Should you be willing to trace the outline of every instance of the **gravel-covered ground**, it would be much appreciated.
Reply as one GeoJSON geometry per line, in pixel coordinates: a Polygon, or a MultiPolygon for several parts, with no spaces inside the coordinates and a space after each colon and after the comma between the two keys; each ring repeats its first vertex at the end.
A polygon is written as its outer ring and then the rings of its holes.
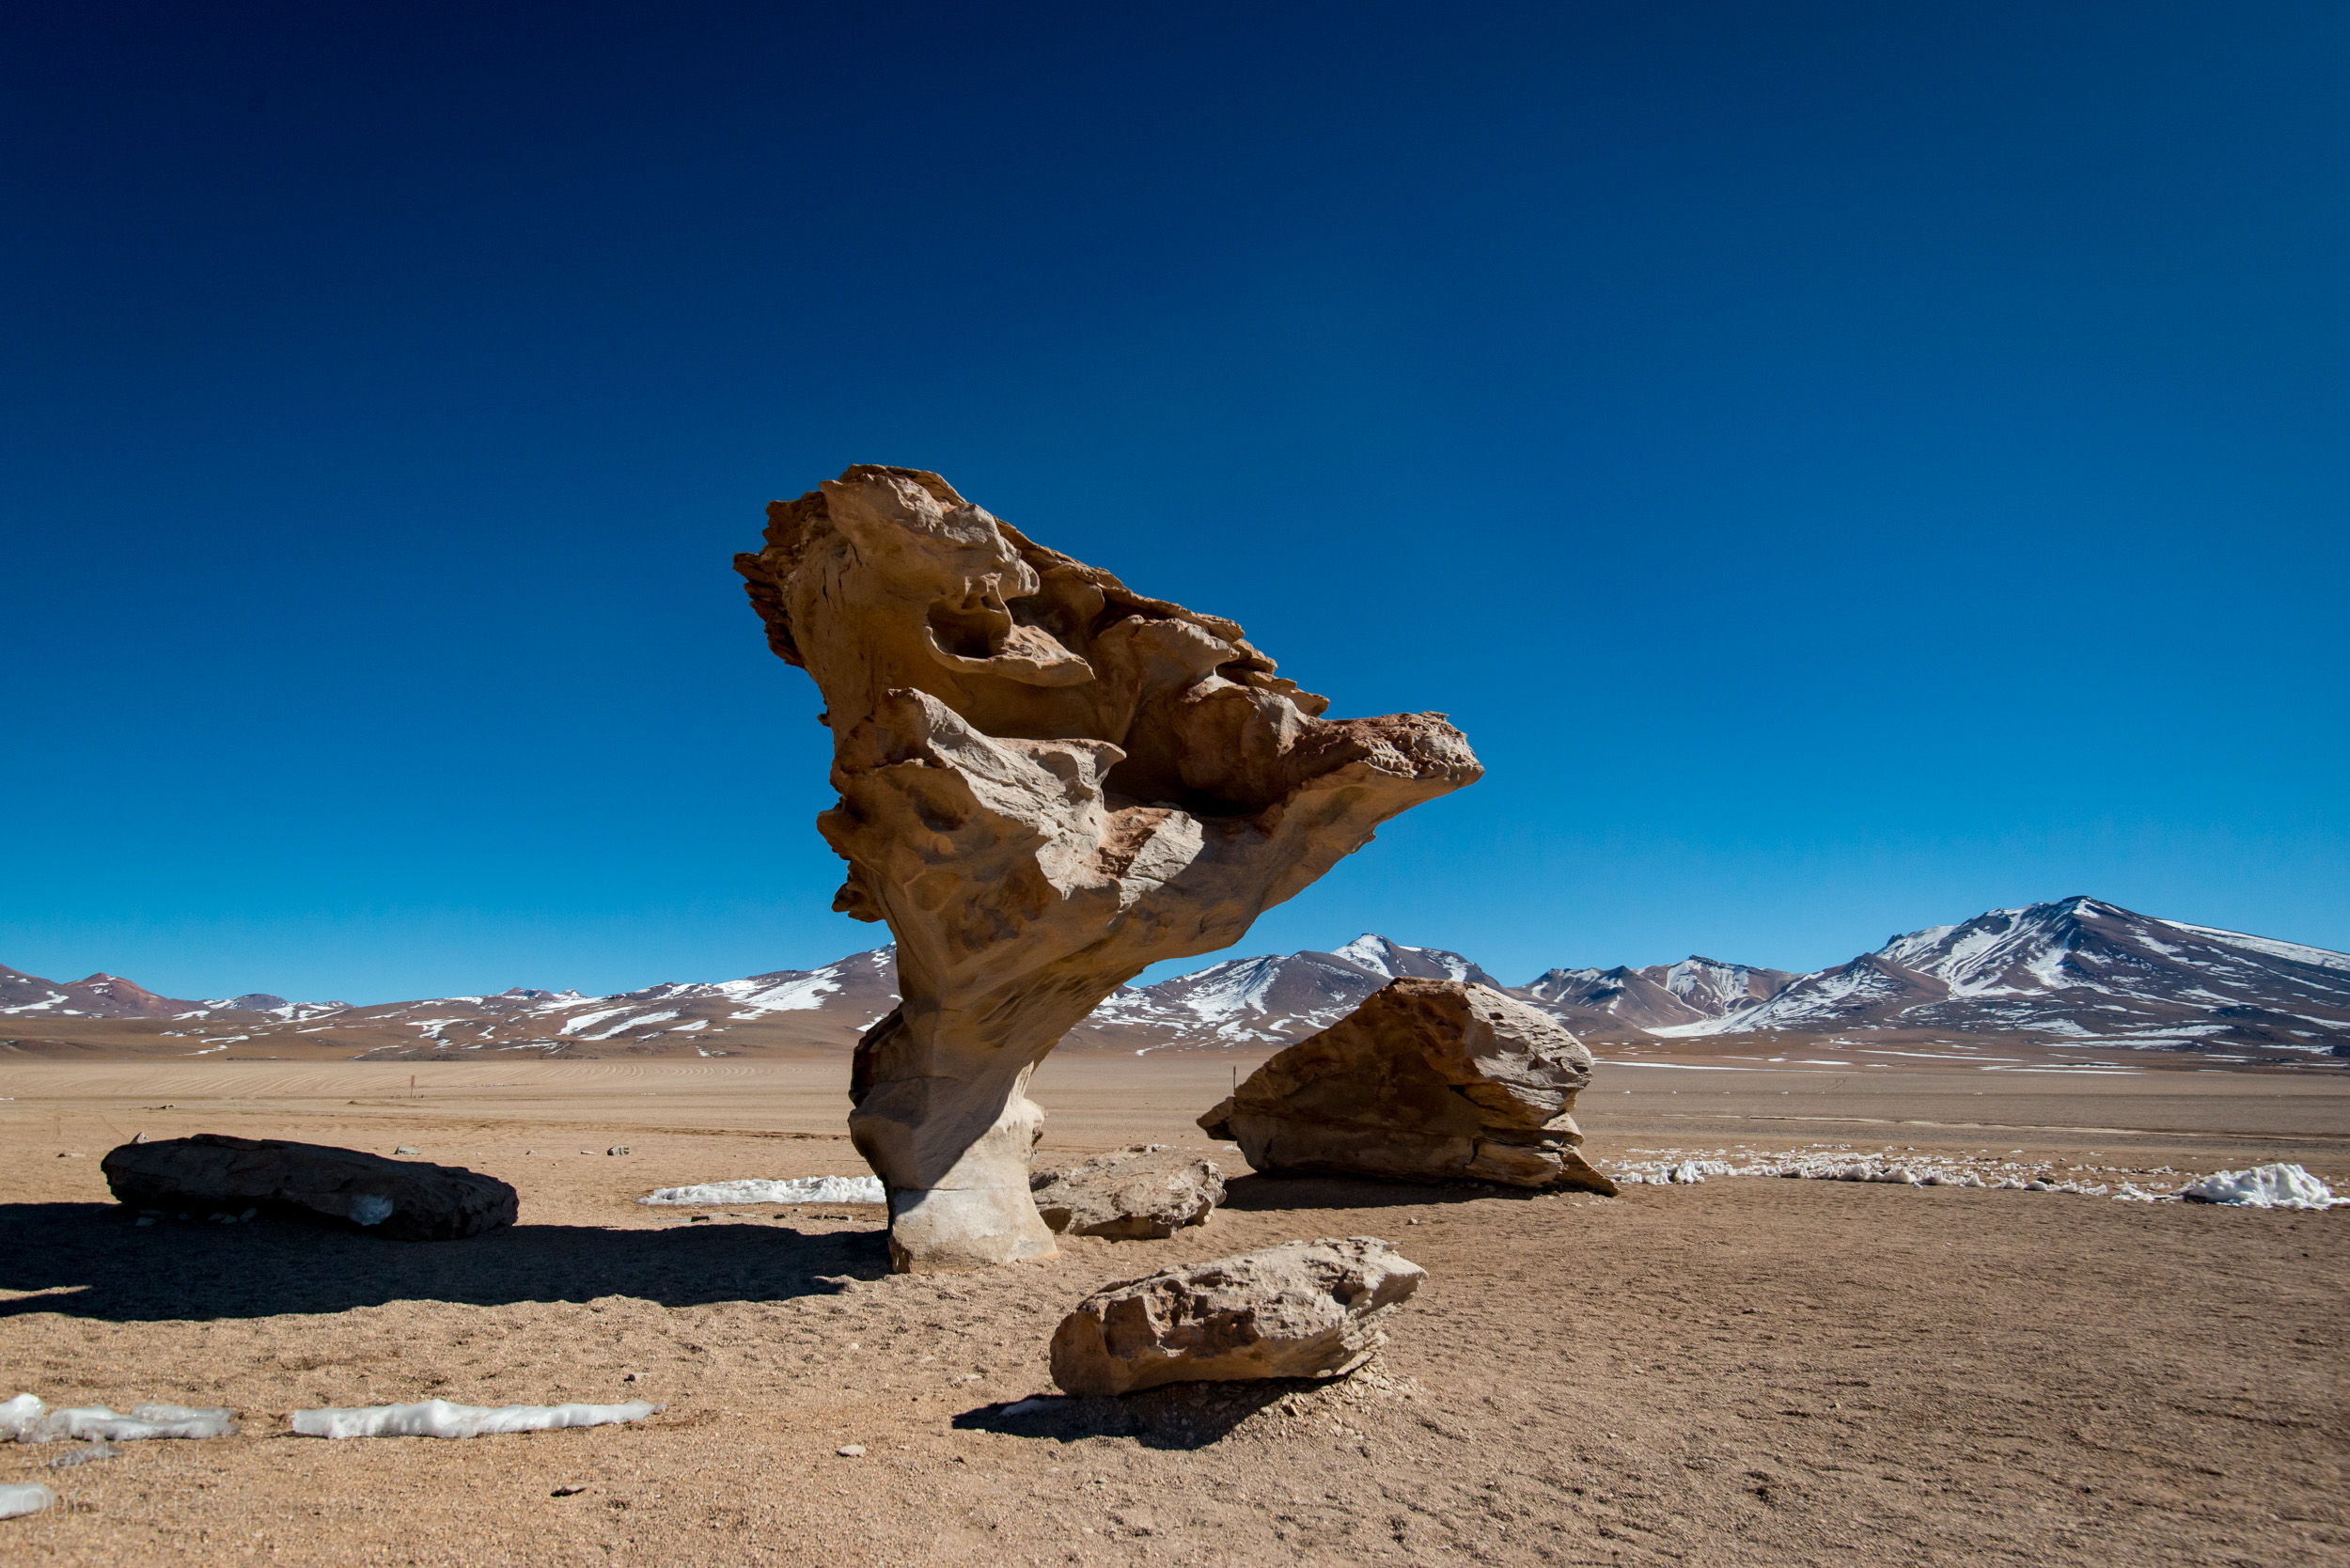
{"type": "MultiPolygon", "coordinates": [[[[2350,1563],[2350,1407],[2343,1353],[2350,1214],[2260,1213],[2028,1191],[1741,1178],[1628,1189],[1621,1200],[1243,1178],[1211,1227],[1165,1243],[1070,1242],[1058,1260],[965,1277],[889,1277],[875,1210],[848,1206],[720,1211],[703,1223],[631,1201],[655,1185],[859,1169],[839,1131],[841,1062],[776,1066],[490,1064],[427,1071],[413,1100],[402,1071],[218,1063],[0,1067],[0,1380],[55,1403],[228,1403],[244,1415],[239,1437],[127,1445],[124,1456],[51,1471],[45,1447],[0,1446],[0,1482],[48,1481],[61,1505],[0,1526],[0,1560],[60,1563],[1037,1562],[2350,1563]],[[1288,1238],[1384,1235],[1431,1272],[1371,1369],[1338,1385],[1195,1388],[1005,1410],[1049,1388],[1045,1340],[1073,1301],[1100,1283],[1288,1238]],[[137,1224],[106,1200],[97,1156],[138,1129],[159,1137],[205,1129],[392,1149],[500,1174],[523,1191],[523,1224],[475,1242],[405,1245],[282,1222],[137,1224]],[[318,1441],[286,1435],[291,1409],[438,1398],[471,1403],[663,1401],[647,1425],[467,1440],[318,1441]]],[[[2350,1094],[2339,1080],[2174,1074],[2102,1081],[1752,1074],[1606,1068],[1583,1108],[1592,1150],[1852,1149],[2121,1170],[2298,1160],[2342,1186],[2350,1094]]],[[[1216,1098],[1226,1063],[1077,1060],[1049,1066],[1036,1092],[1055,1114],[1044,1161],[1145,1138],[1205,1145],[1186,1118],[1216,1098]]]]}

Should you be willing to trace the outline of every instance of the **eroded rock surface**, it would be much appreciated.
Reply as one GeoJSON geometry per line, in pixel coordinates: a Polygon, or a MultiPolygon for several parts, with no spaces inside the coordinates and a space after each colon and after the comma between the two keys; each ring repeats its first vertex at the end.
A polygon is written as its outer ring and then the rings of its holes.
{"type": "Polygon", "coordinates": [[[1529,1187],[1573,1187],[1613,1195],[1617,1187],[1578,1152],[1583,1137],[1572,1116],[1575,1095],[1589,1081],[1593,1060],[1586,1048],[1551,1016],[1489,987],[1464,981],[1404,978],[1392,980],[1340,1022],[1273,1057],[1198,1123],[1212,1137],[1234,1141],[1252,1168],[1268,1175],[1349,1175],[1427,1181],[1476,1180],[1529,1187]]]}
{"type": "Polygon", "coordinates": [[[1220,1170],[1212,1161],[1156,1146],[1142,1147],[1098,1156],[1055,1171],[1036,1173],[1031,1179],[1031,1195],[1046,1226],[1055,1232],[1119,1239],[1164,1239],[1185,1228],[1206,1224],[1226,1191],[1220,1170]]]}
{"type": "Polygon", "coordinates": [[[926,471],[859,465],[796,501],[771,505],[764,550],[736,558],[776,654],[810,672],[826,701],[839,803],[817,825],[850,868],[834,907],[862,920],[886,920],[895,935],[902,1002],[864,1036],[854,1062],[851,1135],[890,1191],[892,1256],[899,1269],[960,1269],[1049,1254],[1055,1246],[1028,1194],[1028,1160],[1043,1114],[1024,1093],[1033,1068],[1106,995],[1152,963],[1230,946],[1265,907],[1292,897],[1368,839],[1380,821],[1475,780],[1481,771],[1461,732],[1432,713],[1334,722],[1228,620],[1129,591],[1115,576],[1032,542],[926,471]]]}
{"type": "Polygon", "coordinates": [[[1359,1366],[1386,1341],[1383,1322],[1417,1290],[1426,1272],[1377,1238],[1356,1237],[1296,1242],[1169,1271],[1095,1292],[1063,1321],[1051,1342],[1051,1371],[1057,1385],[1075,1395],[1119,1394],[1174,1382],[1336,1377],[1359,1366]]]}
{"type": "Polygon", "coordinates": [[[458,1168],[390,1158],[336,1147],[203,1134],[179,1138],[120,1145],[106,1155],[101,1165],[116,1199],[127,1204],[174,1210],[206,1211],[257,1206],[347,1222],[373,1234],[411,1241],[459,1239],[514,1223],[518,1194],[503,1181],[458,1168]]]}

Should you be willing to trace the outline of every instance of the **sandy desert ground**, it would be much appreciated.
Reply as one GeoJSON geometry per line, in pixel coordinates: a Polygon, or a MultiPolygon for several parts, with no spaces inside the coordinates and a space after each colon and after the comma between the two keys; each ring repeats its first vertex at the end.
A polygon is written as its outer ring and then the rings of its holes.
{"type": "MultiPolygon", "coordinates": [[[[874,1208],[723,1209],[706,1222],[632,1201],[659,1184],[861,1170],[843,1136],[845,1060],[793,1062],[361,1064],[14,1062],[0,1077],[0,1382],[58,1403],[225,1403],[245,1413],[239,1437],[130,1445],[122,1458],[51,1471],[48,1447],[0,1446],[0,1482],[49,1481],[61,1505],[0,1526],[0,1560],[48,1563],[2350,1563],[2350,1384],[2343,1358],[2350,1215],[2266,1213],[2034,1193],[1742,1179],[1597,1198],[1242,1178],[1211,1226],[1166,1243],[1070,1242],[1057,1261],[964,1277],[890,1277],[874,1208]],[[1007,1404],[1049,1389],[1045,1341],[1066,1308],[1100,1283],[1292,1237],[1384,1235],[1431,1272],[1372,1368],[1338,1385],[1188,1388],[1009,1414],[1007,1404]],[[98,1158],[117,1141],[207,1130],[421,1152],[512,1181],[524,1201],[516,1230],[469,1242],[412,1246],[280,1222],[136,1225],[106,1194],[98,1158]],[[323,1442],[287,1435],[290,1409],[437,1398],[481,1404],[650,1398],[667,1406],[646,1425],[478,1439],[323,1442]]],[[[2342,1185],[2350,1175],[2350,1080],[2266,1074],[1703,1071],[1610,1065],[1582,1103],[1594,1155],[1750,1149],[1973,1153],[2056,1170],[2214,1169],[2288,1158],[2342,1185]]],[[[1226,1090],[1230,1058],[1056,1059],[1034,1090],[1052,1112],[1042,1162],[1146,1140],[1205,1146],[1189,1119],[1226,1090]]]]}

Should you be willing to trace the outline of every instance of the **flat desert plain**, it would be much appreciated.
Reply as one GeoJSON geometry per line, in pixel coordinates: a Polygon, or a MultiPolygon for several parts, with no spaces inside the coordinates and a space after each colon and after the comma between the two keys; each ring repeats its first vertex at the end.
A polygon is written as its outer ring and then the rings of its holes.
{"type": "MultiPolygon", "coordinates": [[[[862,1170],[844,1136],[846,1059],[802,1059],[508,1064],[9,1063],[0,1079],[0,1381],[56,1403],[223,1403],[243,1413],[240,1436],[125,1445],[122,1457],[50,1470],[55,1447],[0,1446],[0,1481],[53,1483],[57,1508],[0,1524],[0,1560],[45,1563],[1123,1563],[2264,1564],[2350,1562],[2350,1429],[2344,1354],[2350,1215],[2262,1212],[2042,1193],[1739,1178],[1599,1198],[1241,1177],[1211,1226],[1166,1242],[1070,1241],[1057,1260],[967,1276],[889,1276],[878,1209],[841,1205],[680,1212],[634,1202],[654,1186],[862,1170]],[[1046,1341],[1064,1310],[1099,1284],[1294,1237],[1383,1235],[1430,1272],[1371,1367],[1334,1385],[1192,1386],[1120,1400],[1016,1403],[1050,1391],[1046,1341]],[[280,1221],[137,1224],[108,1199],[98,1159],[118,1141],[209,1130],[341,1144],[484,1169],[521,1190],[521,1225],[471,1242],[410,1245],[280,1221]],[[653,1399],[666,1407],[646,1424],[475,1439],[318,1440],[289,1435],[290,1410],[439,1398],[476,1404],[653,1399]]],[[[1669,1149],[1971,1154],[2079,1175],[2298,1161],[2340,1186],[2350,1177],[2350,1080],[2278,1074],[1731,1071],[1604,1064],[1580,1110],[1602,1164],[1669,1149]]],[[[1142,1141],[1207,1146],[1190,1120],[1228,1089],[1233,1058],[1064,1058],[1047,1063],[1032,1092],[1052,1113],[1041,1164],[1142,1141]]]]}

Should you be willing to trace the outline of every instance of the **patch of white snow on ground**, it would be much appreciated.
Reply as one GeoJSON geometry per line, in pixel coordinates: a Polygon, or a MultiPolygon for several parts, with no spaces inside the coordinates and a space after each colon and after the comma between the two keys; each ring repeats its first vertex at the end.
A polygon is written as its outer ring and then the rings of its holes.
{"type": "Polygon", "coordinates": [[[657,1190],[637,1200],[640,1204],[702,1206],[759,1203],[881,1203],[887,1198],[882,1182],[875,1176],[821,1176],[783,1180],[742,1179],[657,1190]]]}
{"type": "Polygon", "coordinates": [[[56,1500],[56,1494],[44,1484],[0,1484],[0,1518],[17,1517],[39,1512],[53,1506],[56,1500]]]}
{"type": "Polygon", "coordinates": [[[1634,1170],[1618,1178],[1623,1184],[1701,1184],[1710,1176],[1726,1176],[1739,1173],[1733,1167],[1720,1160],[1684,1160],[1647,1171],[1634,1170]]]}
{"type": "Polygon", "coordinates": [[[494,1408],[467,1406],[438,1400],[415,1404],[293,1411],[291,1424],[296,1435],[339,1439],[384,1436],[423,1436],[453,1438],[642,1421],[666,1406],[642,1401],[615,1404],[569,1403],[556,1406],[513,1405],[494,1408]]]}
{"type": "Polygon", "coordinates": [[[48,1409],[37,1396],[24,1394],[0,1404],[0,1437],[34,1444],[73,1439],[96,1439],[121,1441],[169,1438],[199,1439],[235,1435],[236,1429],[231,1411],[225,1407],[193,1407],[157,1403],[140,1403],[126,1417],[103,1406],[48,1409]]]}
{"type": "Polygon", "coordinates": [[[2350,1199],[2336,1199],[2326,1184],[2296,1164],[2279,1163],[2238,1171],[2223,1171],[2183,1187],[2178,1195],[2190,1200],[2215,1204],[2269,1209],[2321,1210],[2350,1203],[2350,1199]]]}
{"type": "Polygon", "coordinates": [[[2155,1203],[2187,1200],[2251,1207],[2315,1210],[2350,1206],[2350,1198],[2336,1198],[2324,1182],[2297,1165],[2276,1164],[2201,1178],[2166,1167],[2145,1168],[2001,1158],[1992,1152],[1857,1150],[1849,1144],[1816,1144],[1808,1150],[1767,1150],[1740,1145],[1733,1148],[1624,1148],[1626,1158],[1598,1155],[1599,1167],[1621,1185],[1687,1185],[1714,1177],[1778,1177],[1937,1187],[2026,1190],[2155,1203]]]}

